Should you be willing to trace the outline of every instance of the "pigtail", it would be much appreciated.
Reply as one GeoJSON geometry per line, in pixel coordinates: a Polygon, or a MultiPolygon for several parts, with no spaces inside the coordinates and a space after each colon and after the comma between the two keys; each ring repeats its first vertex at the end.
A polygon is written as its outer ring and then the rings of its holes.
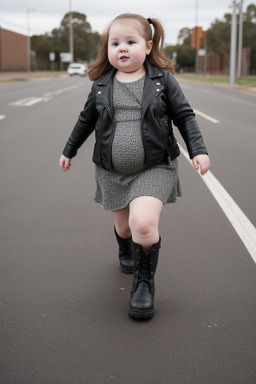
{"type": "Polygon", "coordinates": [[[109,27],[106,32],[102,34],[100,42],[100,45],[97,58],[94,62],[88,65],[87,73],[90,80],[94,81],[109,71],[112,67],[108,59],[108,43],[109,27]]]}
{"type": "Polygon", "coordinates": [[[158,19],[154,18],[151,18],[147,20],[153,27],[153,46],[151,51],[149,55],[148,56],[148,62],[153,65],[161,68],[165,68],[170,70],[174,75],[175,72],[174,61],[169,59],[164,55],[163,51],[163,47],[165,34],[164,29],[161,23],[158,19]]]}

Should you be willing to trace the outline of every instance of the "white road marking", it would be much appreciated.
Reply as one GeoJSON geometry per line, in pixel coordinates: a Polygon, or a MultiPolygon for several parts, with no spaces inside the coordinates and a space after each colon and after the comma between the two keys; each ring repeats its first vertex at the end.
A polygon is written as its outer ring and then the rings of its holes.
{"type": "Polygon", "coordinates": [[[8,104],[11,106],[14,106],[29,107],[42,101],[44,99],[41,97],[28,97],[8,104]]]}
{"type": "Polygon", "coordinates": [[[57,90],[52,92],[45,93],[42,97],[30,97],[26,98],[13,102],[9,103],[10,106],[29,107],[30,107],[40,102],[46,102],[52,100],[54,96],[68,92],[78,88],[79,87],[85,83],[82,83],[82,82],[75,85],[57,90]]]}
{"type": "Polygon", "coordinates": [[[0,120],[2,120],[7,116],[4,115],[0,115],[0,120]]]}
{"type": "Polygon", "coordinates": [[[221,123],[220,122],[220,121],[212,117],[207,114],[204,113],[196,109],[194,109],[194,112],[198,115],[215,124],[221,123]]]}
{"type": "Polygon", "coordinates": [[[68,87],[64,88],[51,92],[45,93],[44,95],[45,97],[50,96],[58,95],[63,93],[68,92],[75,89],[79,88],[80,86],[84,84],[84,83],[80,82],[82,83],[79,83],[75,85],[68,87]]]}
{"type": "MultiPolygon", "coordinates": [[[[235,230],[247,249],[256,264],[256,229],[247,217],[242,211],[233,199],[228,193],[222,185],[215,177],[209,170],[203,177],[199,174],[220,206],[235,230]]],[[[181,152],[190,163],[192,163],[186,150],[179,145],[181,152]]]]}

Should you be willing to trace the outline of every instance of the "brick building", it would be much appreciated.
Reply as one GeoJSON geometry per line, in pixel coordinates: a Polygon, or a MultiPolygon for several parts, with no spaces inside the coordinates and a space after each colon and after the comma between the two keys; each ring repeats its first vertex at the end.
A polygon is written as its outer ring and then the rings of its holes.
{"type": "Polygon", "coordinates": [[[27,36],[20,34],[4,29],[0,27],[0,71],[24,71],[28,70],[27,44],[27,36]]]}

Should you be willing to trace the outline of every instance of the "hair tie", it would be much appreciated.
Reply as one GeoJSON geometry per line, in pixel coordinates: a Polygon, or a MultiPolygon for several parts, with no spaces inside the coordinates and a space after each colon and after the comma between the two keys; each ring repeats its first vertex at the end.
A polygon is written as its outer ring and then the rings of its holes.
{"type": "Polygon", "coordinates": [[[148,20],[149,24],[153,24],[152,20],[150,19],[152,18],[147,18],[147,22],[148,20]]]}

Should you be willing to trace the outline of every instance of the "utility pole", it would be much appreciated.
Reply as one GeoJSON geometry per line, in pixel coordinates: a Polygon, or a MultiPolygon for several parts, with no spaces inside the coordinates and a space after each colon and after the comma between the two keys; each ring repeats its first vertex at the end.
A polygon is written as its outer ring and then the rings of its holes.
{"type": "Polygon", "coordinates": [[[195,74],[198,74],[198,49],[197,45],[198,35],[198,31],[197,27],[198,21],[198,0],[195,0],[195,47],[196,51],[195,68],[195,74]]]}
{"type": "Polygon", "coordinates": [[[205,31],[204,40],[204,48],[205,52],[204,59],[204,76],[208,75],[207,74],[207,31],[205,31]]]}
{"type": "Polygon", "coordinates": [[[29,73],[31,69],[31,50],[30,33],[30,29],[29,16],[30,12],[34,12],[37,10],[33,9],[28,9],[27,12],[27,61],[28,65],[27,69],[29,73]]]}
{"type": "Polygon", "coordinates": [[[74,54],[73,37],[73,31],[72,18],[73,20],[72,13],[72,0],[69,0],[69,7],[70,11],[69,20],[69,51],[71,54],[71,61],[74,61],[74,54]]]}
{"type": "Polygon", "coordinates": [[[237,73],[237,77],[240,78],[241,78],[242,73],[242,49],[243,31],[243,0],[240,0],[239,9],[239,29],[238,48],[238,56],[237,73]]]}
{"type": "Polygon", "coordinates": [[[230,59],[230,84],[234,85],[235,84],[236,76],[236,52],[237,38],[236,33],[237,35],[237,18],[236,9],[237,5],[235,0],[233,0],[233,6],[232,4],[233,10],[232,14],[231,33],[231,40],[230,59]]]}

